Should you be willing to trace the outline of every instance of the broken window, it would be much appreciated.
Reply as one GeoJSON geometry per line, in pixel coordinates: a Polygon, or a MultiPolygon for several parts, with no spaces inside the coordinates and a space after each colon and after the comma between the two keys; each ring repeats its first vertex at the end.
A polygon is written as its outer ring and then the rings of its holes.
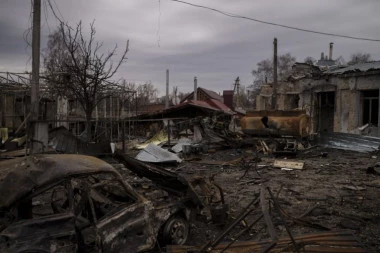
{"type": "Polygon", "coordinates": [[[68,102],[68,110],[69,114],[71,114],[75,115],[77,113],[78,105],[77,100],[71,99],[68,102]]]}
{"type": "Polygon", "coordinates": [[[324,93],[320,93],[321,99],[321,107],[334,107],[335,101],[335,92],[322,92],[324,93]]]}
{"type": "Polygon", "coordinates": [[[68,213],[71,209],[69,198],[69,194],[68,190],[67,185],[62,183],[40,193],[36,195],[21,202],[18,208],[18,215],[19,219],[29,219],[42,217],[52,215],[59,213],[68,213]]]}
{"type": "Polygon", "coordinates": [[[299,94],[287,94],[286,100],[285,103],[285,107],[284,109],[288,110],[297,109],[299,106],[299,101],[300,99],[299,94]]]}
{"type": "Polygon", "coordinates": [[[369,90],[367,91],[362,91],[363,101],[363,125],[368,124],[366,123],[377,126],[378,124],[379,103],[379,90],[369,90]]]}

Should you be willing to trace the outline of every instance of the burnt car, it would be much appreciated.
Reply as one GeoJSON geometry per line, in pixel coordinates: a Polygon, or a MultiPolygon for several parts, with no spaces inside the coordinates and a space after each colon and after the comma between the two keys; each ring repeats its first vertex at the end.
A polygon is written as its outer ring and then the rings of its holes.
{"type": "Polygon", "coordinates": [[[169,198],[155,202],[146,198],[123,179],[119,172],[106,162],[97,158],[83,155],[55,154],[45,154],[13,159],[0,162],[0,252],[142,252],[154,249],[158,243],[175,244],[179,245],[185,243],[189,235],[189,222],[192,216],[192,208],[188,208],[187,198],[169,198]]]}

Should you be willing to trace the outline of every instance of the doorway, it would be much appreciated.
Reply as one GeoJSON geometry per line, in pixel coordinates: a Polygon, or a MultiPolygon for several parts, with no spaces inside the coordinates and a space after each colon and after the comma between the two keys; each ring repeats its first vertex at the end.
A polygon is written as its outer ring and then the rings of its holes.
{"type": "Polygon", "coordinates": [[[320,92],[322,93],[318,93],[318,126],[317,128],[319,132],[333,132],[334,126],[334,122],[335,100],[335,92],[320,92]]]}

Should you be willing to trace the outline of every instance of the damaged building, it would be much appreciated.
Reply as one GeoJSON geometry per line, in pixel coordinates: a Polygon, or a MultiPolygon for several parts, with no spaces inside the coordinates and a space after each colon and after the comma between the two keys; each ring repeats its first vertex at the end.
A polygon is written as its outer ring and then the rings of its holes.
{"type": "MultiPolygon", "coordinates": [[[[311,118],[310,128],[314,133],[319,132],[335,132],[361,134],[364,133],[373,136],[379,136],[379,105],[380,69],[380,62],[370,62],[352,65],[347,67],[332,67],[326,70],[317,66],[301,63],[297,63],[293,66],[292,75],[284,82],[279,82],[276,88],[277,97],[276,106],[277,110],[293,110],[298,109],[305,110],[311,118]]],[[[256,107],[259,110],[266,110],[271,109],[273,89],[272,85],[264,85],[261,89],[260,93],[257,98],[256,107]]]]}
{"type": "Polygon", "coordinates": [[[231,108],[224,104],[224,98],[212,91],[200,87],[196,88],[196,93],[192,92],[188,96],[181,100],[178,105],[174,105],[168,108],[142,114],[129,118],[128,121],[133,121],[134,126],[133,126],[135,134],[144,136],[148,133],[157,132],[161,129],[169,124],[173,126],[172,130],[177,130],[178,133],[187,128],[190,120],[198,117],[209,118],[216,117],[220,119],[222,118],[229,123],[234,113],[231,108]]]}

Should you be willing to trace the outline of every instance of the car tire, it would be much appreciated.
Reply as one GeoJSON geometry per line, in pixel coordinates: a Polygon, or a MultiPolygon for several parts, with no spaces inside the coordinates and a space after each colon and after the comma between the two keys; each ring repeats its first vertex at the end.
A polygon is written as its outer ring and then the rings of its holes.
{"type": "Polygon", "coordinates": [[[190,225],[188,221],[184,218],[181,216],[176,215],[178,216],[173,216],[168,219],[163,228],[163,238],[165,242],[165,244],[180,245],[184,245],[187,241],[190,233],[190,225]]]}

